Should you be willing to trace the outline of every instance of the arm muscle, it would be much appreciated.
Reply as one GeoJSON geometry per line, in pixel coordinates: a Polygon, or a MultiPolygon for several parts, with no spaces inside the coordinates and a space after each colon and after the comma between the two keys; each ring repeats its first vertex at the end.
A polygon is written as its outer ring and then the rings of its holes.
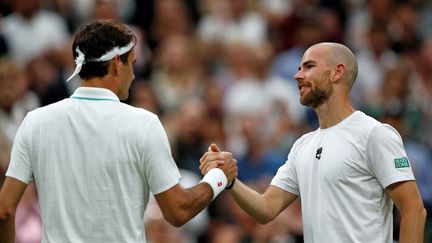
{"type": "Polygon", "coordinates": [[[240,205],[240,207],[259,222],[264,224],[269,222],[278,216],[280,212],[290,205],[291,203],[297,199],[297,195],[290,193],[279,188],[275,186],[269,186],[265,193],[261,194],[255,191],[244,184],[241,181],[237,180],[233,188],[230,192],[235,201],[240,205]]]}
{"type": "Polygon", "coordinates": [[[178,184],[168,190],[158,194],[155,197],[159,206],[160,207],[165,219],[171,224],[178,227],[182,225],[197,214],[209,204],[212,199],[213,193],[211,187],[206,183],[200,183],[195,186],[191,188],[187,189],[178,184]]]}
{"type": "Polygon", "coordinates": [[[386,191],[393,200],[401,215],[400,236],[400,243],[423,243],[423,236],[426,214],[421,198],[416,185],[414,181],[405,181],[403,182],[395,183],[386,188],[386,191]]]}
{"type": "Polygon", "coordinates": [[[27,186],[25,183],[11,177],[6,177],[6,178],[0,192],[0,242],[3,243],[10,242],[14,242],[15,230],[15,221],[14,219],[15,215],[15,211],[20,200],[27,186]]]}

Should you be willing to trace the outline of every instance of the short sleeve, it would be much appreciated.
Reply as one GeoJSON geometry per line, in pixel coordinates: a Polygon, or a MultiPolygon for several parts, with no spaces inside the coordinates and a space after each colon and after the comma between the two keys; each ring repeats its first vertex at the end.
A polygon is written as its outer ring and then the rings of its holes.
{"type": "Polygon", "coordinates": [[[299,191],[298,180],[296,169],[296,143],[292,148],[290,153],[289,153],[287,161],[280,167],[271,182],[271,184],[291,193],[299,196],[300,195],[299,191]]]}
{"type": "Polygon", "coordinates": [[[6,176],[12,177],[23,182],[27,184],[31,183],[33,179],[33,174],[31,162],[30,146],[31,144],[29,143],[31,134],[29,118],[29,115],[27,115],[21,124],[19,128],[15,137],[13,145],[11,154],[11,158],[8,169],[6,173],[6,176]]]}
{"type": "Polygon", "coordinates": [[[149,187],[153,194],[157,194],[167,190],[180,182],[180,173],[176,164],[172,156],[170,147],[166,133],[159,120],[160,119],[154,118],[147,131],[144,142],[145,146],[142,152],[144,155],[144,164],[145,172],[149,187]]]}
{"type": "Polygon", "coordinates": [[[403,145],[402,139],[398,132],[392,127],[386,124],[384,124],[374,128],[371,133],[368,140],[367,150],[368,166],[384,189],[385,188],[394,183],[402,181],[415,180],[412,171],[410,163],[403,145]]]}

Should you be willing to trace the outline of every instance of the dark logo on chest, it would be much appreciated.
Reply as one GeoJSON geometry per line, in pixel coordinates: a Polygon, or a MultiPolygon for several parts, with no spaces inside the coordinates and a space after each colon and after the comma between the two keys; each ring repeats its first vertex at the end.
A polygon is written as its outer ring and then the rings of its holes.
{"type": "Polygon", "coordinates": [[[320,149],[317,149],[315,157],[319,160],[321,157],[322,151],[322,147],[318,148],[320,149]]]}

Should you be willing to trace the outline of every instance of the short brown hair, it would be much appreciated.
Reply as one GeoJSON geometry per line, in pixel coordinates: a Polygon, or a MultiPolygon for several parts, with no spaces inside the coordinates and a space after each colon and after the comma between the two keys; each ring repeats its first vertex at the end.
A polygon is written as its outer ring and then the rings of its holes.
{"type": "MultiPolygon", "coordinates": [[[[74,59],[79,55],[76,51],[77,46],[85,56],[85,62],[79,74],[82,79],[89,79],[95,77],[104,77],[108,72],[108,68],[110,61],[98,62],[92,62],[91,60],[101,57],[104,54],[115,47],[123,47],[132,41],[136,41],[136,36],[127,25],[111,20],[97,20],[81,26],[76,35],[72,47],[74,59]]],[[[122,63],[127,63],[128,58],[130,51],[121,56],[122,63]]]]}

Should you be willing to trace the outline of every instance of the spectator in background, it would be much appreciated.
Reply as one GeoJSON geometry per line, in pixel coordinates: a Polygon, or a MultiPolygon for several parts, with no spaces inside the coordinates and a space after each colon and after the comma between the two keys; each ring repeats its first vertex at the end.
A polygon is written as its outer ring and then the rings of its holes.
{"type": "Polygon", "coordinates": [[[347,23],[344,42],[350,47],[352,48],[355,53],[359,50],[364,48],[368,48],[370,28],[374,26],[380,25],[384,27],[385,32],[387,32],[387,27],[391,19],[391,16],[393,12],[393,5],[395,1],[389,0],[368,0],[364,1],[364,5],[354,9],[352,9],[352,14],[350,14],[347,23]]]}
{"type": "MultiPolygon", "coordinates": [[[[273,36],[274,32],[285,19],[291,14],[293,10],[295,5],[295,1],[277,0],[257,0],[253,1],[254,5],[253,7],[265,18],[268,24],[268,28],[269,38],[275,40],[279,37],[273,36]]],[[[274,44],[276,43],[271,43],[274,44]]]]}
{"type": "Polygon", "coordinates": [[[358,82],[355,83],[351,95],[354,106],[359,108],[376,103],[379,98],[379,91],[386,72],[395,67],[398,61],[398,56],[391,48],[391,41],[385,29],[386,26],[381,25],[381,23],[375,23],[370,28],[367,34],[367,43],[360,48],[356,53],[358,60],[359,69],[358,82]]]}
{"type": "Polygon", "coordinates": [[[204,136],[203,132],[206,128],[207,117],[209,116],[207,108],[204,102],[198,98],[191,98],[183,102],[181,106],[176,113],[173,114],[172,118],[174,122],[171,132],[171,140],[173,151],[173,156],[177,162],[179,167],[198,174],[200,173],[196,163],[200,159],[202,154],[208,150],[204,140],[204,136]]]}
{"type": "Polygon", "coordinates": [[[197,25],[196,33],[201,42],[204,47],[204,52],[205,60],[213,74],[213,68],[218,66],[221,53],[225,53],[226,44],[239,43],[243,43],[247,46],[262,44],[268,40],[268,26],[265,18],[257,11],[253,9],[248,0],[237,0],[235,1],[225,0],[219,1],[203,1],[203,13],[197,25]]]}
{"type": "MultiPolygon", "coordinates": [[[[148,65],[150,61],[151,57],[151,52],[149,48],[146,43],[146,33],[144,33],[142,29],[135,25],[129,25],[135,34],[137,38],[137,44],[135,48],[135,51],[137,59],[136,63],[134,65],[134,69],[137,77],[140,77],[145,74],[148,70],[148,65]]],[[[105,19],[114,19],[120,21],[122,20],[121,15],[120,17],[122,2],[125,0],[93,0],[94,4],[92,14],[92,20],[105,19]]]]}
{"type": "Polygon", "coordinates": [[[323,30],[319,25],[320,19],[313,15],[301,16],[297,16],[295,11],[285,22],[284,26],[291,31],[286,35],[290,36],[284,39],[286,47],[276,54],[271,65],[271,72],[275,75],[280,77],[295,85],[295,81],[293,78],[298,69],[298,63],[301,59],[304,50],[309,46],[324,40],[326,35],[323,30]]]}
{"type": "Polygon", "coordinates": [[[411,52],[415,51],[420,43],[420,38],[421,30],[417,26],[419,22],[420,17],[417,11],[415,1],[401,1],[396,3],[394,9],[394,14],[392,14],[388,28],[388,33],[391,39],[391,48],[396,52],[402,56],[406,55],[411,52]]]}
{"type": "Polygon", "coordinates": [[[205,13],[198,24],[197,31],[199,36],[203,41],[212,45],[216,45],[227,42],[233,42],[238,41],[253,45],[261,43],[268,40],[267,23],[261,14],[252,9],[247,0],[237,0],[235,1],[225,0],[219,1],[208,1],[208,12],[205,13]]]}
{"type": "Polygon", "coordinates": [[[155,53],[155,57],[152,75],[150,78],[151,85],[154,90],[162,111],[167,115],[178,110],[187,99],[200,96],[204,88],[204,72],[197,48],[193,39],[184,35],[171,35],[162,40],[155,53]]]}
{"type": "MultiPolygon", "coordinates": [[[[94,11],[99,0],[39,0],[43,2],[42,6],[46,9],[50,9],[57,12],[64,18],[72,32],[76,31],[81,25],[90,21],[93,19],[94,11]]],[[[120,21],[130,23],[137,10],[137,1],[133,0],[101,0],[108,4],[113,4],[117,6],[118,11],[117,14],[120,21]]]]}
{"type": "Polygon", "coordinates": [[[150,111],[156,114],[161,114],[161,110],[156,95],[154,91],[147,80],[139,79],[132,84],[129,98],[128,103],[133,106],[136,107],[145,109],[150,111]]]}
{"type": "Polygon", "coordinates": [[[151,47],[156,47],[160,44],[166,41],[169,37],[176,36],[192,36],[194,32],[194,28],[192,18],[185,2],[186,1],[170,0],[158,0],[154,2],[154,11],[153,16],[152,25],[149,31],[149,39],[151,47]]]}
{"type": "Polygon", "coordinates": [[[213,83],[218,86],[222,93],[223,98],[224,100],[232,88],[238,84],[249,83],[257,83],[258,81],[257,72],[254,61],[254,46],[245,41],[235,41],[231,42],[226,42],[221,45],[222,49],[219,55],[218,65],[210,73],[210,78],[213,83]]]}
{"type": "Polygon", "coordinates": [[[417,6],[416,11],[420,15],[418,20],[417,27],[418,32],[419,30],[419,35],[421,40],[426,39],[432,37],[432,25],[429,24],[432,22],[432,2],[430,1],[417,1],[418,4],[419,2],[419,6],[417,6]]]}
{"type": "Polygon", "coordinates": [[[41,54],[30,61],[27,66],[26,71],[28,76],[30,80],[30,89],[36,93],[41,103],[41,106],[43,106],[59,101],[68,97],[75,90],[71,91],[68,87],[68,85],[65,80],[64,66],[61,65],[64,63],[58,62],[59,58],[53,56],[48,54],[41,54]]]}
{"type": "Polygon", "coordinates": [[[39,100],[35,94],[35,93],[29,90],[29,76],[8,57],[2,57],[0,60],[0,128],[6,136],[8,143],[12,144],[16,133],[21,123],[28,112],[40,106],[39,100]]]}
{"type": "Polygon", "coordinates": [[[13,12],[2,19],[1,23],[0,30],[7,43],[9,54],[18,65],[23,68],[35,58],[41,55],[46,54],[56,56],[58,51],[69,38],[69,34],[67,26],[63,18],[55,12],[50,12],[40,8],[40,0],[15,0],[12,2],[13,12]]]}
{"type": "MultiPolygon", "coordinates": [[[[39,100],[33,91],[29,91],[29,76],[10,59],[3,56],[0,60],[0,172],[3,176],[9,164],[12,145],[19,127],[27,113],[35,109],[39,106],[39,100]]],[[[41,236],[41,228],[39,208],[36,190],[34,184],[31,184],[25,192],[21,203],[18,205],[16,215],[16,243],[33,243],[40,242],[41,236]]]]}
{"type": "Polygon", "coordinates": [[[412,78],[409,84],[411,92],[410,97],[415,104],[419,106],[421,116],[419,119],[420,125],[415,130],[411,131],[421,141],[429,146],[432,146],[432,126],[430,125],[432,122],[432,68],[431,69],[432,61],[432,38],[428,38],[423,40],[415,54],[411,55],[408,59],[410,68],[413,72],[412,78]]]}
{"type": "Polygon", "coordinates": [[[0,31],[5,38],[8,49],[8,54],[17,65],[22,69],[28,71],[29,85],[30,89],[34,90],[41,101],[41,105],[45,105],[65,98],[69,95],[61,75],[60,56],[61,50],[67,42],[70,35],[64,19],[55,12],[45,10],[41,8],[40,0],[18,0],[12,2],[13,12],[3,18],[0,25],[0,31]]]}

